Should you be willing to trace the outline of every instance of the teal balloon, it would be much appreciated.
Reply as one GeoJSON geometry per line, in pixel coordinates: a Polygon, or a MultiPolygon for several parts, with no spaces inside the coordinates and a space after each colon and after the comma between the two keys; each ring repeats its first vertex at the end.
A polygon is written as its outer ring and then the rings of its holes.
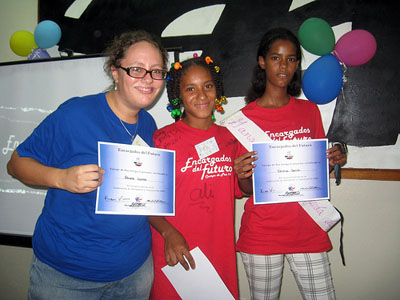
{"type": "Polygon", "coordinates": [[[308,18],[300,27],[298,33],[299,40],[302,46],[308,51],[313,54],[322,56],[332,52],[334,48],[335,44],[335,36],[333,31],[330,25],[325,21],[319,18],[308,18]]]}
{"type": "Polygon", "coordinates": [[[343,71],[337,58],[331,54],[322,56],[313,62],[304,73],[302,80],[302,87],[304,94],[308,100],[315,102],[317,104],[325,104],[330,102],[338,96],[341,90],[343,83],[343,71]]]}
{"type": "Polygon", "coordinates": [[[49,20],[47,20],[40,22],[36,27],[34,32],[34,36],[35,42],[38,47],[42,49],[47,49],[57,45],[61,38],[61,29],[58,24],[53,21],[49,20]]]}

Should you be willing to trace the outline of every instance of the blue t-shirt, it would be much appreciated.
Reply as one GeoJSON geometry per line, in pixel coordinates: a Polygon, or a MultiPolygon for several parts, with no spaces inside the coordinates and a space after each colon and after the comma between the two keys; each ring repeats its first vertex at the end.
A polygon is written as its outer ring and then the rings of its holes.
{"type": "MultiPolygon", "coordinates": [[[[96,191],[80,194],[58,189],[49,189],[46,196],[44,206],[35,228],[33,239],[33,249],[36,256],[43,262],[68,275],[85,280],[98,281],[115,281],[127,276],[134,272],[144,263],[151,251],[151,235],[146,216],[109,215],[95,214],[96,191]]],[[[48,116],[17,149],[19,156],[33,158],[45,165],[63,169],[78,165],[91,164],[98,164],[98,141],[131,144],[131,137],[108,105],[105,93],[77,98],[73,98],[60,105],[58,109],[48,116]]],[[[153,146],[152,136],[157,127],[154,120],[148,112],[140,110],[137,133],[145,140],[148,145],[153,146]]],[[[125,124],[128,130],[133,134],[137,124],[125,124]]]]}

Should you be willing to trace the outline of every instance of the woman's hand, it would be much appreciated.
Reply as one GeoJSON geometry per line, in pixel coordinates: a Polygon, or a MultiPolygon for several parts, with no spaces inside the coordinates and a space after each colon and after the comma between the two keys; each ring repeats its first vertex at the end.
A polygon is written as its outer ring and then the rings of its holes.
{"type": "Polygon", "coordinates": [[[72,193],[87,193],[96,190],[98,186],[102,184],[104,176],[105,170],[98,166],[94,164],[84,165],[74,166],[67,169],[63,169],[59,181],[60,188],[68,191],[72,193]]]}
{"type": "Polygon", "coordinates": [[[8,173],[22,182],[29,185],[61,189],[74,193],[85,193],[93,191],[102,184],[103,176],[105,170],[94,164],[75,166],[65,169],[63,169],[47,166],[32,158],[28,157],[20,157],[17,151],[15,150],[12,155],[10,160],[7,165],[8,173]]]}

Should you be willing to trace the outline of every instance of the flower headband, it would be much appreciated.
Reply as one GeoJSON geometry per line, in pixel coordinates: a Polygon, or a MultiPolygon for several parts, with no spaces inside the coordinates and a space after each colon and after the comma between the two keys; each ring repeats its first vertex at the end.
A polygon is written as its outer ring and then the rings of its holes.
{"type": "MultiPolygon", "coordinates": [[[[181,98],[175,98],[170,101],[172,102],[167,105],[167,110],[171,113],[171,117],[174,119],[177,117],[181,116],[180,105],[181,98]]],[[[223,113],[224,111],[222,104],[227,102],[225,96],[221,96],[220,99],[216,98],[215,101],[215,108],[218,112],[223,113]]],[[[171,68],[173,68],[176,70],[182,69],[182,65],[178,62],[176,62],[171,64],[171,68]]],[[[207,65],[215,63],[214,62],[209,55],[204,59],[207,65]]],[[[220,67],[216,65],[214,67],[216,73],[220,73],[220,67]]],[[[167,82],[171,81],[169,80],[174,80],[174,78],[168,75],[166,79],[167,82]]],[[[193,58],[197,58],[199,57],[197,53],[193,53],[193,58]]],[[[213,120],[215,119],[213,114],[213,120]]]]}

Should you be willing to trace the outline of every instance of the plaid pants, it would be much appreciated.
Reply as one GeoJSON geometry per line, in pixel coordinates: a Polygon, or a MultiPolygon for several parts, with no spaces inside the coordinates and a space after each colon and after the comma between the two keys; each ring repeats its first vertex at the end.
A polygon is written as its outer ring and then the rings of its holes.
{"type": "Polygon", "coordinates": [[[278,255],[254,255],[241,252],[242,259],[250,286],[251,298],[253,300],[279,299],[281,286],[284,262],[284,257],[286,257],[296,281],[303,299],[312,300],[335,300],[335,295],[330,268],[329,258],[326,252],[320,253],[306,253],[278,255]]]}

